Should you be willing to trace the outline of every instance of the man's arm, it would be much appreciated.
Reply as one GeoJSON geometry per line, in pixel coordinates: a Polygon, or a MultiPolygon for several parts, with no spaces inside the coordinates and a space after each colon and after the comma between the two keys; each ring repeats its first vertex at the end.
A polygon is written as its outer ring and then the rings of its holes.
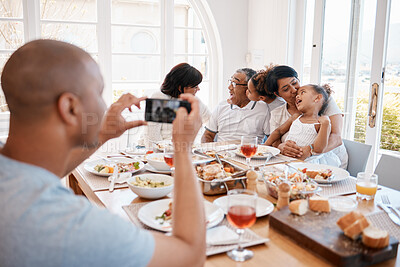
{"type": "Polygon", "coordinates": [[[131,111],[131,106],[134,105],[140,108],[140,102],[147,98],[145,97],[138,98],[130,94],[124,94],[114,103],[110,106],[103,118],[101,128],[99,135],[97,144],[93,146],[83,147],[76,148],[71,152],[67,161],[67,166],[65,176],[78,166],[86,159],[91,155],[102,145],[107,141],[113,138],[121,136],[126,130],[143,125],[148,124],[144,121],[140,120],[127,122],[122,115],[122,111],[127,108],[131,111]]]}
{"type": "Polygon", "coordinates": [[[216,133],[214,132],[212,132],[207,129],[205,129],[205,131],[201,139],[201,141],[202,143],[213,142],[216,135],[216,133]]]}
{"type": "Polygon", "coordinates": [[[151,260],[149,266],[203,266],[205,261],[205,255],[206,245],[205,241],[206,229],[206,219],[204,213],[204,202],[194,171],[190,155],[193,141],[201,125],[201,119],[199,113],[199,103],[194,96],[187,94],[182,94],[180,98],[190,102],[192,106],[192,110],[189,116],[184,108],[179,109],[173,124],[174,162],[175,168],[173,208],[173,230],[171,238],[160,233],[154,233],[155,243],[155,251],[151,260]]]}

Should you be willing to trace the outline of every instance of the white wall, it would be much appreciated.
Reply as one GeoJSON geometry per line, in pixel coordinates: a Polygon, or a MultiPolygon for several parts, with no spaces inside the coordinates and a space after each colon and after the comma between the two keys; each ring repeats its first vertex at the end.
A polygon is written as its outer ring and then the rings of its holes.
{"type": "Polygon", "coordinates": [[[216,22],[221,39],[223,55],[223,77],[224,81],[222,90],[225,91],[223,95],[224,99],[228,96],[227,81],[235,71],[236,69],[248,66],[247,65],[246,60],[246,54],[248,50],[248,5],[250,0],[207,0],[209,6],[216,22]]]}
{"type": "Polygon", "coordinates": [[[288,55],[287,50],[288,44],[289,12],[290,0],[249,0],[248,21],[248,48],[251,55],[250,58],[252,59],[249,65],[257,70],[270,63],[279,64],[288,64],[288,55]]]}

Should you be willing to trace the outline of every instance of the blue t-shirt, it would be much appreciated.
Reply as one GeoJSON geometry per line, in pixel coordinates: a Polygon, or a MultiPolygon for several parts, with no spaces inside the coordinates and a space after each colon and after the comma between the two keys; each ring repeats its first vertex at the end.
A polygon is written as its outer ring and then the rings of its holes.
{"type": "Polygon", "coordinates": [[[70,190],[62,186],[58,177],[46,170],[35,166],[19,162],[0,155],[0,266],[133,266],[147,266],[154,252],[155,242],[153,236],[148,232],[137,228],[129,222],[103,209],[93,206],[86,198],[77,196],[70,190]]]}

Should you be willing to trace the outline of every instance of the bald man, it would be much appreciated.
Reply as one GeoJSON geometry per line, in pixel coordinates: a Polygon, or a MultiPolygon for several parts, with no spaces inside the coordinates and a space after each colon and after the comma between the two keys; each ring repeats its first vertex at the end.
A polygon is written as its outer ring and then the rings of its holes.
{"type": "Polygon", "coordinates": [[[179,109],[173,125],[173,138],[175,149],[175,183],[173,205],[174,215],[172,236],[145,231],[103,209],[93,206],[83,197],[75,196],[72,191],[62,186],[59,178],[65,176],[107,140],[119,136],[127,129],[146,124],[142,121],[126,122],[121,115],[122,110],[138,104],[143,99],[128,94],[123,96],[106,111],[102,96],[103,82],[98,66],[88,53],[70,44],[48,40],[37,40],[24,45],[13,54],[5,65],[1,79],[2,85],[10,111],[10,127],[8,139],[0,153],[0,266],[203,266],[205,258],[205,222],[203,202],[194,173],[189,155],[192,143],[201,125],[198,101],[192,96],[182,94],[182,98],[191,102],[192,110],[189,115],[184,108],[179,109]]]}

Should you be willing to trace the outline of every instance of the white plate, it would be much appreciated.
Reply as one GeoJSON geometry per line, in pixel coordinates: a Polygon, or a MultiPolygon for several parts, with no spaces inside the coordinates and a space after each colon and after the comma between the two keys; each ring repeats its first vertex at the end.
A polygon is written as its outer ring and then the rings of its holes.
{"type": "MultiPolygon", "coordinates": [[[[258,197],[257,200],[256,213],[256,217],[261,217],[270,214],[274,209],[274,205],[269,201],[263,198],[258,197]]],[[[223,210],[226,215],[227,212],[228,198],[226,195],[215,200],[214,201],[213,203],[218,206],[223,210]]]]}
{"type": "Polygon", "coordinates": [[[143,162],[132,159],[126,158],[115,158],[109,160],[111,161],[107,161],[102,159],[92,161],[85,163],[84,168],[89,172],[96,175],[103,176],[107,177],[112,175],[114,173],[100,173],[95,170],[94,167],[99,164],[107,165],[112,166],[116,163],[126,163],[139,162],[139,169],[132,171],[129,172],[131,173],[135,173],[139,171],[144,168],[145,164],[143,162]]]}
{"type": "MultiPolygon", "coordinates": [[[[262,145],[258,145],[256,154],[252,157],[250,158],[255,159],[264,159],[268,157],[267,151],[268,152],[270,152],[274,156],[278,155],[280,152],[281,151],[277,148],[270,146],[262,145]],[[262,153],[264,155],[257,155],[258,153],[262,153]]],[[[243,157],[245,157],[240,150],[240,146],[237,147],[239,148],[235,151],[236,155],[243,157]]]]}
{"type": "Polygon", "coordinates": [[[151,165],[147,163],[146,165],[145,163],[145,167],[146,169],[147,170],[151,172],[163,174],[171,174],[172,172],[171,170],[167,170],[161,171],[156,169],[151,165]]]}
{"type": "MultiPolygon", "coordinates": [[[[172,199],[161,199],[163,200],[154,201],[149,203],[144,206],[139,210],[138,215],[139,220],[147,226],[160,231],[167,232],[172,230],[171,220],[165,222],[161,225],[158,220],[155,219],[156,216],[161,216],[168,208],[169,203],[172,202],[172,199]]],[[[224,214],[222,210],[216,205],[207,201],[204,201],[205,211],[207,223],[207,228],[213,227],[219,224],[224,218],[224,214]]]]}
{"type": "Polygon", "coordinates": [[[315,181],[322,184],[326,184],[335,183],[346,179],[350,176],[349,172],[345,170],[338,167],[331,166],[322,164],[302,163],[298,162],[300,163],[290,163],[290,165],[301,170],[305,168],[312,170],[318,170],[331,169],[333,174],[333,178],[330,180],[318,180],[314,179],[314,182],[315,181]]]}

